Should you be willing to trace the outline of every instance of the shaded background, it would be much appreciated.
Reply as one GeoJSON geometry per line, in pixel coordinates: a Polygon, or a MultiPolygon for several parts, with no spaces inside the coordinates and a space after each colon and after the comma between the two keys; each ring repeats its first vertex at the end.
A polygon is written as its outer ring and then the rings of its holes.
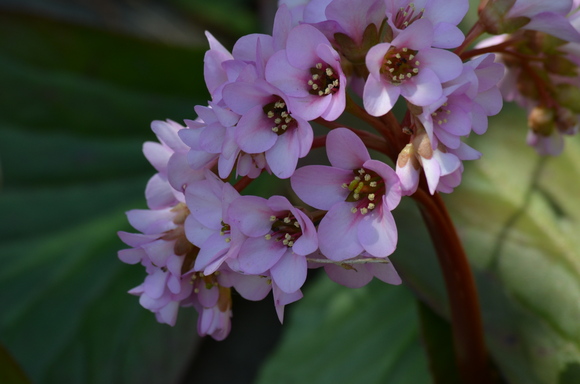
{"type": "MultiPolygon", "coordinates": [[[[203,56],[207,46],[203,32],[208,29],[229,49],[240,35],[270,30],[276,2],[231,0],[113,1],[0,1],[0,274],[0,383],[126,383],[428,383],[430,372],[442,383],[456,383],[449,337],[448,312],[441,277],[431,246],[414,204],[406,200],[395,212],[401,240],[393,259],[406,284],[396,288],[376,281],[358,291],[342,288],[315,272],[305,288],[305,299],[288,307],[286,325],[279,326],[270,297],[258,304],[234,298],[233,333],[223,342],[197,338],[195,310],[182,308],[175,328],[156,323],[153,315],[139,306],[138,299],[125,293],[144,279],[144,268],[122,264],[115,253],[124,246],[115,235],[118,230],[132,231],[123,212],[146,207],[143,194],[146,182],[154,172],[140,151],[145,140],[156,140],[149,128],[151,120],[195,118],[193,106],[206,103],[208,96],[203,80],[203,56]]],[[[566,153],[558,159],[540,159],[524,143],[526,114],[509,105],[501,117],[492,119],[490,132],[470,143],[485,154],[483,160],[466,165],[465,183],[447,200],[473,263],[482,299],[485,332],[499,374],[509,383],[578,383],[580,363],[580,204],[580,144],[577,138],[568,141],[566,153]]],[[[255,193],[266,195],[276,188],[263,182],[255,193]]]]}

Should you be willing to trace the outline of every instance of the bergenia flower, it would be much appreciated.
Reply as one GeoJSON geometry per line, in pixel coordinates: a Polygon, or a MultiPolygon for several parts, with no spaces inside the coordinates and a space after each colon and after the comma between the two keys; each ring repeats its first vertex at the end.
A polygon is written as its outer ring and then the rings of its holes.
{"type": "Polygon", "coordinates": [[[318,241],[314,225],[305,213],[290,204],[288,200],[281,196],[273,196],[268,200],[255,196],[242,196],[231,203],[228,211],[230,218],[240,229],[243,234],[248,237],[241,246],[237,259],[237,267],[241,273],[256,275],[269,273],[273,280],[282,291],[290,294],[299,290],[305,281],[307,269],[306,256],[318,249],[318,241]]]}
{"type": "Polygon", "coordinates": [[[428,135],[434,150],[440,143],[449,148],[458,148],[461,142],[461,137],[467,136],[472,130],[478,134],[484,134],[487,128],[487,117],[499,113],[502,106],[502,100],[501,95],[496,85],[504,73],[503,65],[493,62],[494,55],[488,53],[464,64],[462,73],[457,78],[443,84],[443,95],[439,100],[428,106],[422,108],[422,112],[417,116],[428,135]]]}
{"type": "Polygon", "coordinates": [[[306,7],[304,11],[304,22],[314,25],[318,29],[322,31],[329,40],[334,42],[334,37],[335,33],[340,33],[348,36],[359,46],[363,41],[363,33],[370,24],[374,24],[377,30],[381,25],[383,21],[386,17],[385,12],[385,0],[363,0],[354,2],[349,0],[312,0],[306,7]]]}
{"type": "Polygon", "coordinates": [[[461,31],[457,26],[464,17],[469,8],[469,0],[386,0],[386,10],[387,20],[389,24],[393,29],[395,36],[415,22],[421,19],[427,19],[433,24],[433,39],[430,46],[440,48],[454,48],[460,45],[463,41],[465,37],[461,31]]]}
{"type": "Polygon", "coordinates": [[[298,159],[304,157],[309,153],[313,139],[313,133],[310,124],[299,116],[295,116],[288,111],[288,99],[281,91],[264,81],[259,80],[253,83],[237,82],[229,84],[225,87],[223,92],[224,102],[235,112],[242,116],[235,127],[234,135],[236,142],[242,151],[249,154],[264,153],[268,166],[276,176],[283,179],[291,176],[295,169],[298,159]]]}
{"type": "Polygon", "coordinates": [[[193,268],[196,271],[202,271],[206,276],[214,273],[227,259],[236,257],[242,243],[245,238],[237,228],[231,225],[227,213],[230,203],[239,197],[239,193],[229,184],[218,179],[213,173],[206,171],[206,178],[191,185],[187,188],[185,195],[190,214],[185,221],[185,233],[188,239],[200,249],[193,268]]]}
{"type": "Polygon", "coordinates": [[[580,42],[580,33],[574,29],[567,17],[568,13],[571,11],[574,4],[573,0],[557,0],[553,1],[533,0],[516,0],[506,15],[506,20],[522,17],[528,18],[531,20],[520,28],[523,29],[537,31],[546,33],[567,41],[576,42],[580,42]]]}
{"type": "Polygon", "coordinates": [[[346,101],[346,78],[341,68],[339,55],[332,47],[329,41],[322,33],[312,26],[304,24],[292,29],[288,36],[286,48],[275,53],[268,62],[266,68],[266,80],[279,89],[288,97],[288,111],[295,117],[299,117],[308,121],[321,117],[330,121],[337,119],[345,109],[346,101]]]}
{"type": "Polygon", "coordinates": [[[387,165],[371,158],[363,142],[351,130],[339,128],[330,132],[327,137],[327,155],[332,166],[313,165],[299,168],[291,178],[292,188],[304,202],[316,208],[328,211],[320,223],[318,229],[320,251],[331,260],[340,261],[355,257],[365,251],[374,257],[386,257],[394,251],[397,241],[397,230],[391,211],[400,203],[401,193],[399,180],[394,170],[387,165]]]}
{"type": "Polygon", "coordinates": [[[453,53],[442,49],[431,48],[433,32],[433,27],[430,21],[423,19],[414,22],[400,33],[391,43],[383,43],[373,46],[368,52],[366,58],[366,64],[370,73],[365,84],[363,95],[363,101],[366,111],[373,116],[381,116],[390,111],[400,95],[416,106],[426,106],[438,100],[442,94],[442,83],[453,79],[461,73],[462,65],[460,58],[453,53]]]}

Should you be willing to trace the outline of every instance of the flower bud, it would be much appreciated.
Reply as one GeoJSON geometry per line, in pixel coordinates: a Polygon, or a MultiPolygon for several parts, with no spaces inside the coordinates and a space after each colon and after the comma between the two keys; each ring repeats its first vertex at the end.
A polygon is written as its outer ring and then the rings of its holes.
{"type": "Polygon", "coordinates": [[[533,132],[539,135],[546,136],[550,136],[554,130],[556,125],[555,122],[555,113],[554,109],[538,106],[533,108],[528,117],[528,125],[533,132]]]}
{"type": "Polygon", "coordinates": [[[578,117],[571,110],[567,108],[559,108],[556,119],[556,126],[559,131],[565,134],[574,134],[580,124],[578,117]]]}

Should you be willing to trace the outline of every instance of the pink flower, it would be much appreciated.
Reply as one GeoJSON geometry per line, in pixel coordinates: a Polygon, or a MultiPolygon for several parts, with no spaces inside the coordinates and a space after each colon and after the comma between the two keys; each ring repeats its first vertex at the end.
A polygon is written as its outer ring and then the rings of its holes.
{"type": "Polygon", "coordinates": [[[340,261],[358,256],[364,251],[375,257],[386,257],[394,251],[397,241],[397,229],[391,212],[399,203],[401,196],[399,179],[393,170],[387,165],[379,161],[371,159],[367,149],[359,138],[352,132],[344,128],[339,128],[330,132],[327,137],[327,154],[332,167],[316,165],[299,168],[291,178],[292,188],[304,202],[318,209],[329,210],[318,226],[319,244],[321,252],[331,260],[340,261]]]}
{"type": "Polygon", "coordinates": [[[487,128],[487,116],[498,114],[502,106],[502,97],[496,85],[504,74],[504,67],[500,64],[493,62],[494,54],[488,54],[477,58],[464,64],[462,74],[451,81],[443,83],[443,94],[441,98],[432,104],[422,108],[422,113],[417,116],[428,135],[434,150],[440,143],[449,148],[458,148],[461,142],[461,137],[469,135],[472,130],[478,134],[484,134],[487,128]]]}
{"type": "Polygon", "coordinates": [[[385,4],[384,0],[362,0],[358,1],[342,0],[312,0],[306,7],[304,11],[304,21],[311,24],[324,33],[330,41],[335,42],[334,37],[335,33],[341,33],[350,37],[356,44],[360,45],[363,41],[363,34],[367,27],[372,23],[378,29],[386,17],[385,12],[385,4]]]}
{"type": "Polygon", "coordinates": [[[191,148],[187,155],[189,165],[194,169],[198,169],[217,159],[218,163],[218,173],[221,178],[228,178],[235,166],[237,175],[246,176],[257,178],[263,170],[270,171],[263,153],[255,154],[247,154],[240,149],[234,138],[235,130],[240,116],[229,109],[209,102],[211,107],[196,106],[195,110],[199,115],[201,119],[193,120],[186,120],[189,129],[180,130],[179,135],[183,142],[191,148]]]}
{"type": "Polygon", "coordinates": [[[229,184],[223,182],[212,173],[207,170],[206,179],[190,185],[186,191],[186,201],[190,214],[185,221],[185,233],[188,239],[200,249],[193,268],[196,271],[202,271],[206,276],[214,273],[226,260],[236,257],[242,243],[245,238],[237,227],[231,225],[227,212],[231,202],[241,195],[229,184]]]}
{"type": "Polygon", "coordinates": [[[564,40],[574,42],[580,42],[580,33],[575,30],[566,16],[572,10],[573,0],[555,0],[551,1],[537,0],[516,0],[514,4],[508,12],[506,19],[511,19],[519,17],[525,17],[531,20],[520,29],[523,29],[544,32],[564,40]]]}
{"type": "Polygon", "coordinates": [[[274,174],[280,178],[289,178],[295,170],[298,159],[306,156],[309,152],[312,144],[313,134],[310,124],[300,117],[289,113],[288,98],[281,91],[264,81],[258,80],[252,83],[237,82],[229,84],[224,88],[223,95],[225,103],[235,112],[242,116],[236,126],[234,134],[236,142],[242,151],[251,154],[264,153],[267,164],[274,174]]]}
{"type": "Polygon", "coordinates": [[[396,36],[402,31],[420,19],[426,19],[432,22],[433,28],[433,39],[431,46],[439,48],[454,48],[460,45],[464,39],[464,35],[457,26],[467,12],[469,7],[469,1],[464,0],[386,0],[386,10],[387,20],[394,31],[396,36]]]}
{"type": "Polygon", "coordinates": [[[281,90],[288,98],[288,110],[293,115],[309,121],[321,117],[327,120],[334,120],[340,116],[344,110],[346,103],[346,78],[340,65],[340,57],[323,34],[315,28],[309,25],[303,24],[292,29],[288,36],[286,49],[277,52],[271,57],[266,66],[266,80],[281,90]]]}
{"type": "Polygon", "coordinates": [[[268,200],[255,196],[242,196],[232,202],[228,212],[231,220],[238,226],[243,234],[248,237],[241,246],[236,267],[232,264],[233,269],[238,268],[241,273],[256,275],[264,274],[269,272],[273,280],[282,291],[290,294],[300,289],[306,279],[307,265],[305,256],[315,251],[318,246],[318,242],[314,225],[305,213],[292,206],[288,200],[281,196],[272,196],[268,200]]]}
{"type": "Polygon", "coordinates": [[[442,94],[442,82],[450,81],[461,73],[462,63],[458,56],[451,52],[431,47],[433,32],[433,27],[430,21],[422,19],[414,22],[400,33],[391,43],[383,43],[373,46],[368,52],[366,58],[366,65],[370,73],[365,84],[363,95],[364,106],[368,113],[374,116],[381,116],[390,111],[401,95],[410,102],[418,106],[426,106],[438,100],[442,94]]]}

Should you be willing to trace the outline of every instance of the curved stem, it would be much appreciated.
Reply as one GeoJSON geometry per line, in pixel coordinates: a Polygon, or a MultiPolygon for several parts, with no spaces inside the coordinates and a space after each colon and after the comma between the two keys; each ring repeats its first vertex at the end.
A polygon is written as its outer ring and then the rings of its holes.
{"type": "Polygon", "coordinates": [[[481,23],[477,22],[472,26],[472,27],[467,34],[465,39],[461,45],[457,48],[456,48],[454,52],[458,55],[462,56],[461,55],[466,48],[478,37],[485,32],[485,28],[484,27],[481,23]]]}
{"type": "Polygon", "coordinates": [[[370,115],[360,106],[347,96],[346,110],[353,115],[359,118],[370,125],[386,139],[388,144],[390,148],[387,154],[391,157],[395,156],[396,159],[397,154],[392,146],[396,141],[392,131],[396,127],[391,127],[385,124],[380,118],[374,117],[370,115]]]}
{"type": "Polygon", "coordinates": [[[463,382],[471,384],[485,384],[492,383],[484,337],[476,285],[468,260],[449,214],[444,203],[439,194],[431,195],[420,187],[412,197],[417,201],[434,245],[445,282],[449,302],[454,343],[458,369],[463,382]]]}
{"type": "Polygon", "coordinates": [[[245,176],[243,177],[235,183],[234,188],[239,192],[240,192],[248,186],[254,179],[253,179],[248,176],[245,176]]]}

